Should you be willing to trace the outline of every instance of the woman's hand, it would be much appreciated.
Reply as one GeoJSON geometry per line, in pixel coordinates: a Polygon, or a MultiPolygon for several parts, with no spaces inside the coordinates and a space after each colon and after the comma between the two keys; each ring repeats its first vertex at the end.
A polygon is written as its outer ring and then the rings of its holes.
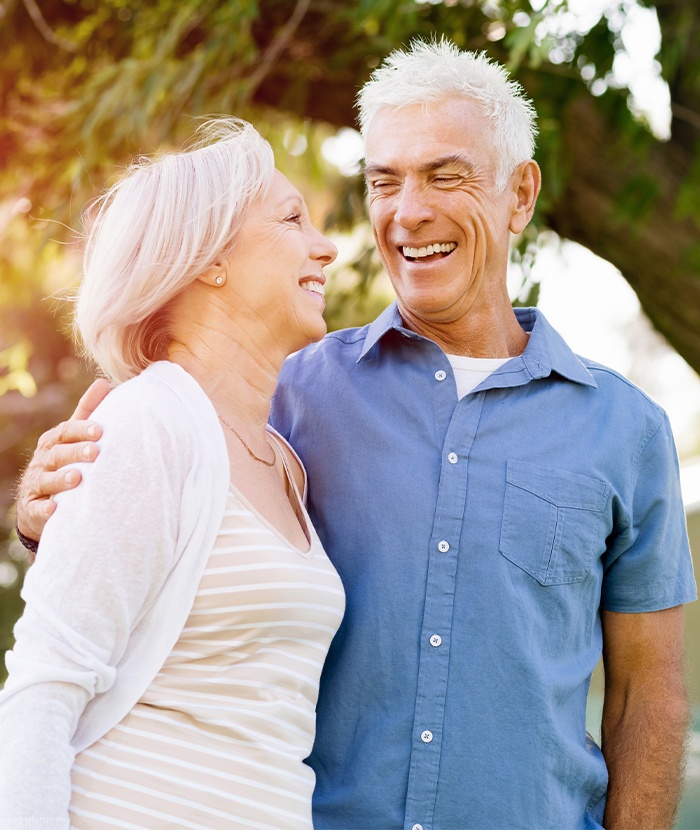
{"type": "Polygon", "coordinates": [[[77,469],[61,471],[65,465],[77,462],[93,462],[97,457],[99,449],[95,443],[103,434],[99,424],[86,420],[110,391],[110,384],[104,379],[97,379],[84,393],[70,419],[47,431],[40,438],[35,452],[17,485],[16,506],[16,521],[18,530],[29,539],[38,540],[48,519],[54,512],[56,504],[51,497],[60,492],[77,487],[82,477],[77,469]]]}

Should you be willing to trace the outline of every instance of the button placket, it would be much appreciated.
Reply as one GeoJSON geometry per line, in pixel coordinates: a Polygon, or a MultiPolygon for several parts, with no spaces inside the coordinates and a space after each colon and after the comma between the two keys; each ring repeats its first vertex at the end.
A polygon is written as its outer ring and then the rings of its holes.
{"type": "MultiPolygon", "coordinates": [[[[425,603],[422,630],[422,645],[419,667],[418,692],[414,714],[414,736],[405,810],[407,830],[412,830],[415,820],[408,817],[422,817],[417,823],[424,827],[432,826],[436,800],[442,744],[450,654],[449,636],[453,622],[454,595],[457,564],[461,552],[458,548],[464,524],[469,456],[483,405],[483,393],[477,393],[453,409],[447,428],[442,434],[442,469],[430,543],[425,603]],[[452,452],[457,458],[455,463],[451,459],[452,452]]],[[[435,401],[441,405],[443,387],[435,401]]]]}

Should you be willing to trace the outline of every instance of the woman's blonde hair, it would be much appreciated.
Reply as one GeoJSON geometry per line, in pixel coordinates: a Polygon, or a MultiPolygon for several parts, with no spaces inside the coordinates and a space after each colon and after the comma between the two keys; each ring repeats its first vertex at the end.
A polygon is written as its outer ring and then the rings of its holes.
{"type": "Polygon", "coordinates": [[[274,172],[274,157],[270,146],[248,122],[233,118],[217,118],[204,123],[195,133],[195,142],[185,150],[137,160],[128,169],[125,175],[86,212],[85,220],[88,227],[82,283],[78,291],[74,327],[86,353],[112,382],[122,382],[139,373],[150,363],[165,356],[168,343],[167,306],[189,283],[231,251],[238,230],[250,205],[267,194],[274,172]]]}

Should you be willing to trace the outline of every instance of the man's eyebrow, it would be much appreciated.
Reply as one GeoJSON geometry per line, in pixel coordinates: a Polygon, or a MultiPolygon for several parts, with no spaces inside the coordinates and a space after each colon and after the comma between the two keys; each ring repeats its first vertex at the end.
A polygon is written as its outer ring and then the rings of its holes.
{"type": "Polygon", "coordinates": [[[371,175],[395,175],[396,171],[391,167],[378,164],[367,164],[363,163],[363,174],[366,178],[371,175]]]}
{"type": "Polygon", "coordinates": [[[435,159],[424,164],[419,167],[419,172],[433,172],[440,169],[448,167],[458,167],[467,171],[474,171],[476,168],[473,162],[465,156],[460,154],[453,154],[435,159]]]}
{"type": "MultiPolygon", "coordinates": [[[[434,159],[420,165],[417,169],[419,173],[429,173],[443,168],[456,167],[468,172],[472,172],[476,170],[476,165],[468,158],[462,154],[456,153],[434,159]]],[[[372,163],[364,165],[363,173],[366,178],[377,175],[397,175],[398,171],[393,167],[386,165],[372,163]]]]}

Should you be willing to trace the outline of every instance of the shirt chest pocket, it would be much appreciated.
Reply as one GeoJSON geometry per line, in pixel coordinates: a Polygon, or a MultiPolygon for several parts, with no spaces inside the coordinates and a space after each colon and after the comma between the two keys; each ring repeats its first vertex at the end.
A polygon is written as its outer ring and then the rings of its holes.
{"type": "Polygon", "coordinates": [[[609,483],[587,476],[519,461],[507,461],[505,500],[500,541],[500,550],[503,556],[529,574],[544,586],[581,582],[588,573],[595,552],[603,550],[609,530],[609,520],[605,508],[609,498],[611,487],[609,483]]]}

